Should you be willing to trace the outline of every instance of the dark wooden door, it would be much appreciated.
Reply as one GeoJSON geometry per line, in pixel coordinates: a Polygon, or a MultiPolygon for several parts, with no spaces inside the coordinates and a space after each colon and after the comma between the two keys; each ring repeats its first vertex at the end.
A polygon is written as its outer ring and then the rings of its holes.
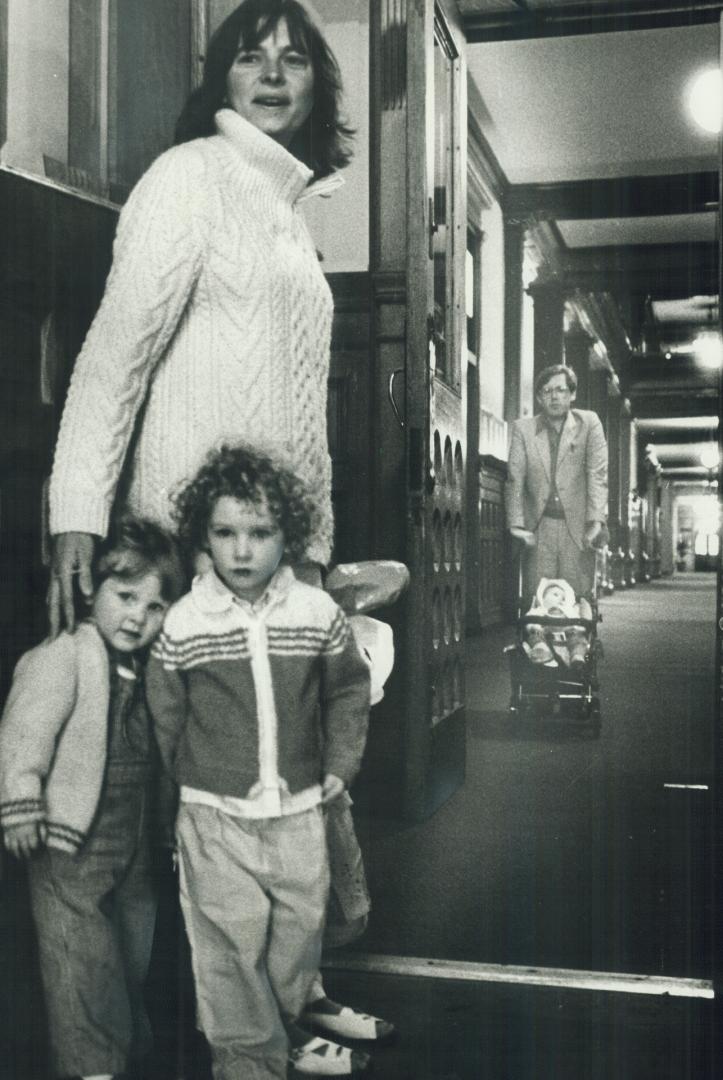
{"type": "Polygon", "coordinates": [[[465,72],[460,34],[443,7],[427,0],[410,4],[407,31],[409,95],[407,178],[406,501],[407,558],[412,576],[406,630],[407,681],[406,692],[407,755],[405,765],[405,813],[413,818],[428,815],[462,783],[464,774],[464,570],[466,340],[463,277],[466,245],[465,168],[465,72]]]}

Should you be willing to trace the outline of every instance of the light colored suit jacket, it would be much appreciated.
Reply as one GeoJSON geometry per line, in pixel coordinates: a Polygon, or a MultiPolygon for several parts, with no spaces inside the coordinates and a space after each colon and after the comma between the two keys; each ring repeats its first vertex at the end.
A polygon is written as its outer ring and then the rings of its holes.
{"type": "MultiPolygon", "coordinates": [[[[604,432],[598,415],[594,411],[570,409],[562,429],[557,459],[556,484],[570,534],[576,545],[582,548],[586,521],[607,521],[608,479],[608,453],[604,432]]],[[[508,464],[508,477],[506,485],[506,511],[508,528],[522,528],[536,532],[552,487],[550,443],[547,426],[542,415],[513,421],[508,464]]]]}

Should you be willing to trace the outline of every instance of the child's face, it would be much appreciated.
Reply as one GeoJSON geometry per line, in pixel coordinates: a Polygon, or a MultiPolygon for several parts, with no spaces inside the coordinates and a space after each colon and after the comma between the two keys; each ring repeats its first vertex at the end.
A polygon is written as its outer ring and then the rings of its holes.
{"type": "Polygon", "coordinates": [[[560,586],[554,585],[550,585],[545,590],[543,597],[543,604],[547,607],[555,606],[557,607],[565,605],[565,592],[560,586]]]}
{"type": "Polygon", "coordinates": [[[126,580],[111,576],[105,579],[95,594],[92,606],[93,621],[104,640],[119,652],[131,653],[148,646],[160,631],[168,605],[161,595],[161,582],[155,573],[148,573],[134,579],[126,580]]]}
{"type": "Polygon", "coordinates": [[[262,595],[268,582],[278,567],[285,550],[284,535],[271,515],[265,497],[257,503],[223,495],[216,502],[209,521],[207,532],[208,548],[217,574],[235,595],[252,602],[262,595]]]}

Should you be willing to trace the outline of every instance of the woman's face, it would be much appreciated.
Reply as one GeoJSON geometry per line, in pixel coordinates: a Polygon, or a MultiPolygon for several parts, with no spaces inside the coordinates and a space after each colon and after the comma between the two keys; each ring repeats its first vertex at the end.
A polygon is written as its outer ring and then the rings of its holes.
{"type": "Polygon", "coordinates": [[[253,49],[246,50],[241,43],[227,77],[227,97],[229,106],[256,127],[286,147],[311,114],[313,103],[314,75],[310,57],[292,46],[286,20],[281,18],[272,32],[253,49]]]}

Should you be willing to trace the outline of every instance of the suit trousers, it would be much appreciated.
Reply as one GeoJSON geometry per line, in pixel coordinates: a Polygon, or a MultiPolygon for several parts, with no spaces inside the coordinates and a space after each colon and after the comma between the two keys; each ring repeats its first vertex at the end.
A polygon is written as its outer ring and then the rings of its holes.
{"type": "Polygon", "coordinates": [[[541,578],[564,578],[573,588],[577,596],[592,597],[594,577],[595,555],[593,550],[581,549],[572,538],[565,520],[543,516],[536,531],[536,546],[525,551],[524,596],[530,600],[534,595],[541,578]]]}
{"type": "Polygon", "coordinates": [[[323,815],[320,807],[285,817],[255,820],[232,817],[211,806],[182,802],[177,821],[181,902],[192,957],[199,1023],[212,1049],[214,1080],[286,1080],[288,1044],[284,1022],[297,1020],[303,1008],[320,961],[323,927],[330,884],[323,815]]]}

